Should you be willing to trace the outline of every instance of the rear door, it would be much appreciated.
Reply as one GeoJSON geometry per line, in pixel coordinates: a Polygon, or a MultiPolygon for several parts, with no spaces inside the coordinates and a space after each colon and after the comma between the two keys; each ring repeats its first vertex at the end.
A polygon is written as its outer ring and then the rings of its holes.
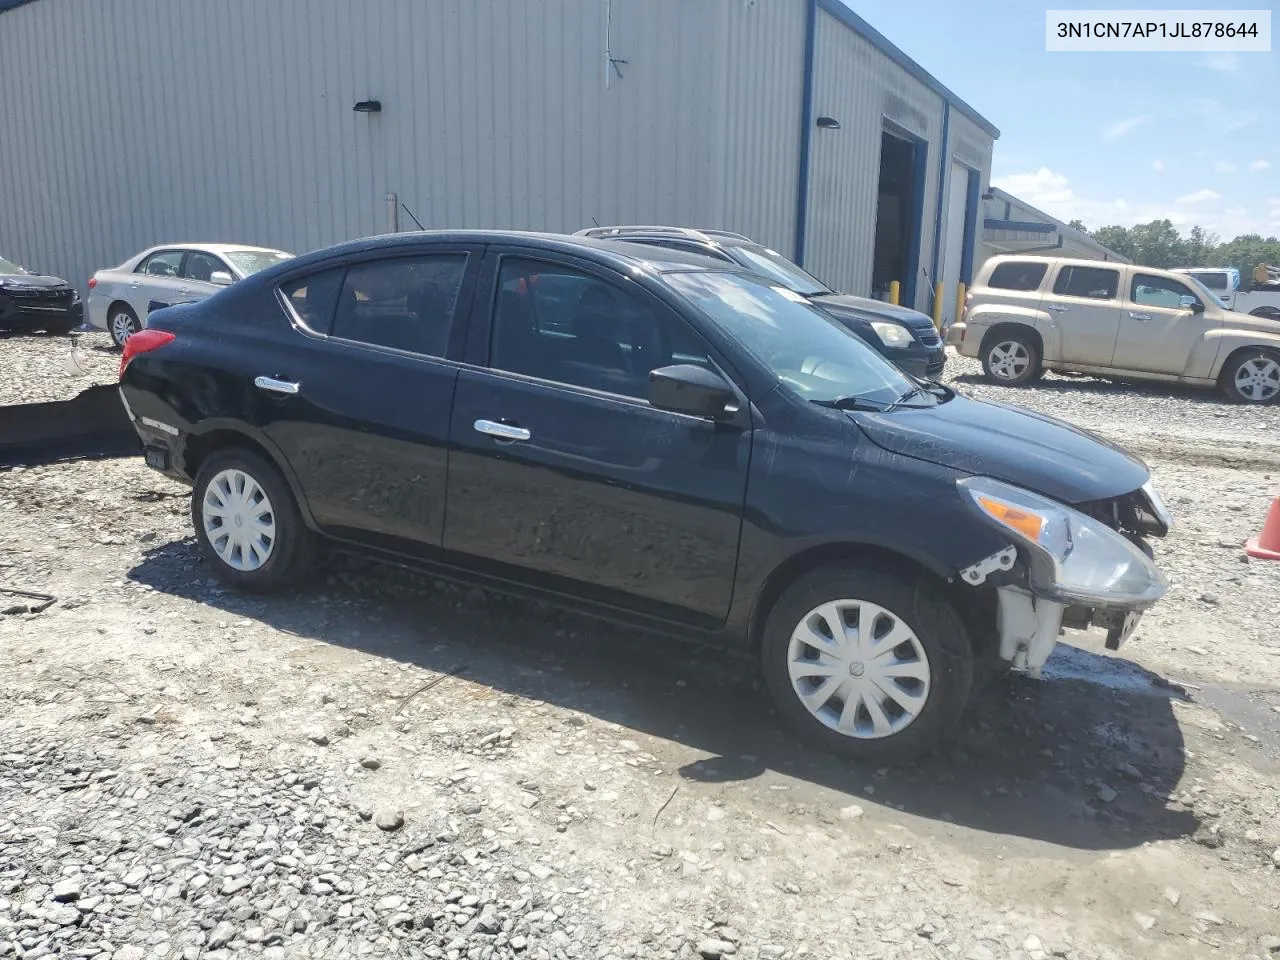
{"type": "Polygon", "coordinates": [[[1181,304],[1184,297],[1209,307],[1190,286],[1182,281],[1159,275],[1144,273],[1135,268],[1130,279],[1114,357],[1114,366],[1118,368],[1188,376],[1209,377],[1214,357],[1213,351],[1201,351],[1197,356],[1200,369],[1188,368],[1193,348],[1202,340],[1207,330],[1220,325],[1220,321],[1210,319],[1181,304]]]}
{"type": "Polygon", "coordinates": [[[1097,366],[1112,366],[1122,309],[1119,294],[1121,274],[1119,268],[1061,264],[1050,292],[1043,299],[1041,305],[1048,317],[1047,324],[1059,338],[1062,361],[1097,366]]]}
{"type": "Polygon", "coordinates": [[[536,257],[512,248],[489,254],[474,323],[473,363],[459,375],[450,433],[449,494],[443,546],[476,568],[654,614],[718,623],[726,616],[732,594],[750,449],[750,430],[744,425],[721,424],[652,408],[646,400],[648,371],[673,362],[694,362],[722,369],[701,337],[684,318],[631,280],[567,257],[536,257]]]}
{"type": "Polygon", "coordinates": [[[458,366],[447,358],[460,352],[466,331],[453,318],[466,315],[483,248],[434,244],[425,249],[367,258],[289,278],[277,292],[297,331],[286,349],[258,360],[251,377],[263,412],[263,429],[288,460],[316,522],[325,533],[344,540],[405,554],[428,554],[440,544],[443,523],[450,408],[458,366]]]}

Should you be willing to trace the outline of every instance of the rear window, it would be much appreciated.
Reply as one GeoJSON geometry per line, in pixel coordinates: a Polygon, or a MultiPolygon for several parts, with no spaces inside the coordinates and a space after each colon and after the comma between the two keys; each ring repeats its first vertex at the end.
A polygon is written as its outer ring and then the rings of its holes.
{"type": "Polygon", "coordinates": [[[1038,290],[1047,270],[1047,263],[1013,262],[1004,262],[995,267],[987,283],[987,287],[1026,292],[1038,290]]]}
{"type": "Polygon", "coordinates": [[[1228,275],[1224,272],[1195,272],[1190,274],[1210,290],[1221,291],[1227,290],[1229,285],[1228,275]]]}
{"type": "Polygon", "coordinates": [[[1107,300],[1115,299],[1118,289],[1119,272],[1113,269],[1076,266],[1064,266],[1058,276],[1054,286],[1054,294],[1092,299],[1107,300]]]}

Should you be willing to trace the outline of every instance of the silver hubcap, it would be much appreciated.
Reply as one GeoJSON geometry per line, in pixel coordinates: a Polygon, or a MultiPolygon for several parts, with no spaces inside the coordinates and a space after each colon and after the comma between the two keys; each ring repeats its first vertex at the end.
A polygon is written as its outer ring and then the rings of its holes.
{"type": "Polygon", "coordinates": [[[112,330],[113,336],[117,343],[123,345],[124,341],[133,333],[136,332],[134,328],[134,323],[131,317],[124,313],[117,313],[112,320],[112,330]]]}
{"type": "Polygon", "coordinates": [[[1268,357],[1257,357],[1247,361],[1239,367],[1235,376],[1235,387],[1240,396],[1255,402],[1263,402],[1274,398],[1280,391],[1280,362],[1268,357]]]}
{"type": "Polygon", "coordinates": [[[828,602],[807,613],[795,627],[788,648],[788,669],[793,690],[807,710],[824,725],[844,735],[860,739],[879,739],[901,732],[917,718],[929,698],[931,673],[927,656],[914,631],[893,612],[866,601],[847,599],[828,602]]]}
{"type": "Polygon", "coordinates": [[[253,477],[238,469],[226,469],[216,474],[207,487],[202,506],[204,531],[215,552],[228,566],[241,571],[253,571],[263,566],[270,557],[276,540],[276,526],[272,506],[263,488],[253,477]]]}
{"type": "Polygon", "coordinates": [[[1030,355],[1024,345],[1016,341],[1007,341],[994,345],[989,354],[989,364],[992,371],[998,378],[1011,380],[1017,378],[1024,373],[1031,363],[1030,355]]]}

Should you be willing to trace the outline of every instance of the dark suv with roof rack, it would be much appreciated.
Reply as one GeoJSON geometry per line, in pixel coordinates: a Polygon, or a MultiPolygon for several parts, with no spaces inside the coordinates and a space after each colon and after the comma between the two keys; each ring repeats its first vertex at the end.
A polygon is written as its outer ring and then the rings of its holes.
{"type": "Polygon", "coordinates": [[[922,312],[881,301],[837,292],[779,253],[740,234],[720,230],[641,225],[596,227],[578,231],[577,235],[657,246],[702,255],[749,270],[806,298],[835,318],[906,372],[915,376],[933,379],[941,376],[945,365],[945,346],[930,318],[922,312]]]}

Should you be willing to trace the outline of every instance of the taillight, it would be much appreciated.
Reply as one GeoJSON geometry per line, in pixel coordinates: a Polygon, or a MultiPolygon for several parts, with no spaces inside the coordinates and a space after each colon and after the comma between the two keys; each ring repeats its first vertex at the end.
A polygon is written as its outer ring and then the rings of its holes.
{"type": "Polygon", "coordinates": [[[96,277],[91,277],[88,281],[88,289],[92,290],[96,287],[97,283],[96,277]]]}
{"type": "Polygon", "coordinates": [[[144,329],[129,336],[125,341],[119,369],[119,377],[122,378],[127,365],[137,355],[155,350],[175,340],[175,335],[167,331],[144,329]]]}

